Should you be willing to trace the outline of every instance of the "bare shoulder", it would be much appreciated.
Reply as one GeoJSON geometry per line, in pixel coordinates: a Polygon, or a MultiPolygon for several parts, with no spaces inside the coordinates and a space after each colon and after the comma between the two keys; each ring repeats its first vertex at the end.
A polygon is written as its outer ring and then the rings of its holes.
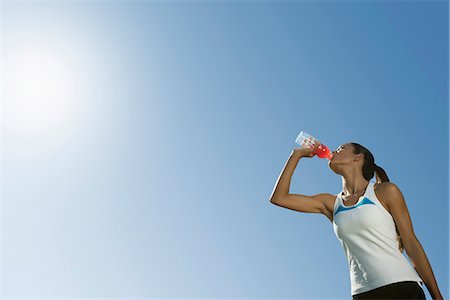
{"type": "Polygon", "coordinates": [[[331,222],[333,222],[333,217],[334,205],[336,200],[337,194],[336,195],[330,194],[326,194],[326,198],[325,196],[323,200],[325,207],[325,211],[324,213],[330,221],[331,222]]]}
{"type": "Polygon", "coordinates": [[[374,186],[374,190],[378,199],[388,206],[389,206],[389,200],[393,197],[389,197],[393,194],[401,192],[397,185],[395,183],[389,182],[382,182],[380,183],[376,183],[374,186]]]}
{"type": "Polygon", "coordinates": [[[382,182],[380,183],[375,183],[374,185],[374,189],[380,192],[389,192],[387,193],[394,191],[399,191],[399,189],[397,185],[395,183],[391,182],[382,182]]]}
{"type": "Polygon", "coordinates": [[[332,211],[334,208],[335,201],[337,196],[337,194],[335,195],[327,193],[326,196],[325,198],[324,196],[324,202],[327,209],[332,211]]]}

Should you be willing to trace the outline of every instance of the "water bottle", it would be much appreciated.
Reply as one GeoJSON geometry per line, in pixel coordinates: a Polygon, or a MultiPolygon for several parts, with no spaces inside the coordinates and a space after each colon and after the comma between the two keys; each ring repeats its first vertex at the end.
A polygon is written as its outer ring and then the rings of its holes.
{"type": "Polygon", "coordinates": [[[313,148],[315,143],[318,142],[320,143],[319,145],[313,153],[313,154],[318,156],[320,158],[325,158],[329,160],[331,160],[332,156],[333,156],[329,148],[325,145],[319,142],[318,140],[309,134],[303,131],[301,131],[299,135],[297,137],[295,141],[298,145],[299,144],[301,148],[313,148]]]}

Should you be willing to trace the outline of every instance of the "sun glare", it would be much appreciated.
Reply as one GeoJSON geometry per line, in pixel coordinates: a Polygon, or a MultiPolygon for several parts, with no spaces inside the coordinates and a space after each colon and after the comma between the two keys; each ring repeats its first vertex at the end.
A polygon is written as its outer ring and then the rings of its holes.
{"type": "Polygon", "coordinates": [[[4,99],[5,115],[9,127],[20,131],[40,133],[58,128],[65,125],[70,118],[75,89],[74,80],[70,59],[64,56],[64,52],[44,46],[34,46],[12,51],[10,57],[6,57],[6,63],[4,72],[6,97],[4,99]]]}

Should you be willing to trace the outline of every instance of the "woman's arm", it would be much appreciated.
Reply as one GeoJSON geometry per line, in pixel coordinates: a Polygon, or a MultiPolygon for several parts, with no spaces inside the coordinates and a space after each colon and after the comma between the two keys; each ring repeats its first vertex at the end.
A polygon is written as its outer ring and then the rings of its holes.
{"type": "Polygon", "coordinates": [[[295,169],[299,161],[302,156],[298,153],[292,152],[281,173],[279,176],[271,195],[270,200],[274,199],[278,197],[282,197],[289,194],[290,186],[291,179],[295,169]]]}
{"type": "Polygon", "coordinates": [[[424,282],[433,299],[443,299],[438,287],[435,277],[428,259],[423,248],[417,238],[411,243],[405,245],[405,249],[410,259],[412,264],[424,282]]]}
{"type": "Polygon", "coordinates": [[[271,195],[270,200],[274,199],[281,196],[281,197],[285,196],[289,194],[291,178],[299,161],[302,157],[312,158],[316,154],[313,154],[314,150],[318,147],[320,142],[315,143],[313,148],[305,149],[295,148],[291,153],[280,175],[279,176],[271,195]]]}
{"type": "Polygon", "coordinates": [[[403,196],[399,188],[395,184],[387,182],[383,182],[379,188],[380,193],[386,202],[390,212],[394,219],[400,234],[404,247],[413,266],[424,282],[433,299],[443,299],[438,287],[433,271],[424,250],[414,232],[410,216],[403,196]]]}

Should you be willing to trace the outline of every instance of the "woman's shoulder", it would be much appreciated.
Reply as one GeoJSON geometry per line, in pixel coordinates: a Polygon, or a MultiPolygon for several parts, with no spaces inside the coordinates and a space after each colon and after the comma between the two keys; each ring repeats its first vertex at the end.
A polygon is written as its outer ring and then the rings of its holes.
{"type": "Polygon", "coordinates": [[[374,184],[374,189],[381,190],[388,190],[398,188],[396,184],[391,182],[379,182],[374,184]]]}
{"type": "Polygon", "coordinates": [[[339,193],[337,194],[327,194],[327,196],[324,201],[327,213],[328,218],[329,216],[330,221],[332,221],[332,217],[336,200],[339,194],[339,193]]]}
{"type": "Polygon", "coordinates": [[[374,191],[378,200],[382,203],[385,208],[390,212],[389,205],[393,197],[392,196],[399,192],[401,193],[400,189],[398,187],[395,183],[389,182],[382,182],[374,185],[374,191]]]}

